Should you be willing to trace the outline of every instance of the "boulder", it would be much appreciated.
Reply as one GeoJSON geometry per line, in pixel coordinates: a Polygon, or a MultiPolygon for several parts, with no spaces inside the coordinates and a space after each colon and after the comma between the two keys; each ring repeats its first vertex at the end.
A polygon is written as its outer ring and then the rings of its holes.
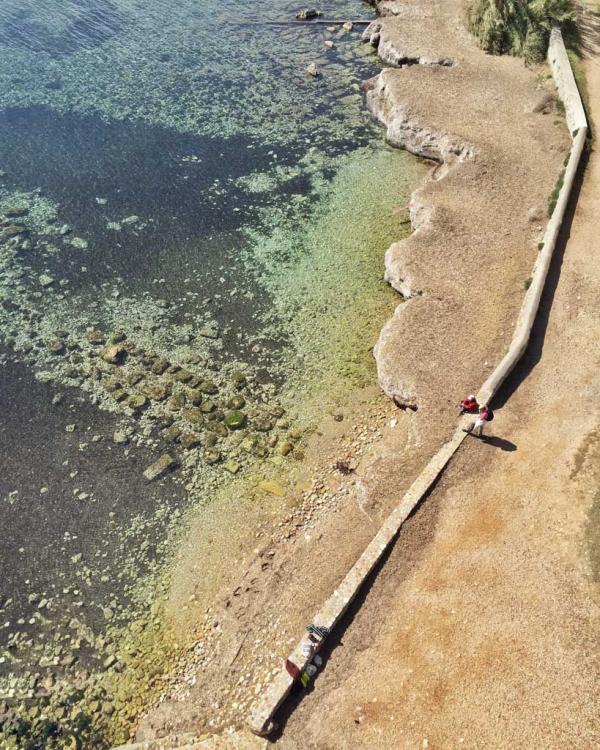
{"type": "Polygon", "coordinates": [[[198,390],[205,394],[212,395],[218,393],[218,388],[213,382],[204,380],[198,385],[198,390]]]}
{"type": "Polygon", "coordinates": [[[12,206],[12,207],[5,208],[3,212],[6,217],[12,218],[16,218],[24,216],[28,214],[29,209],[26,207],[22,207],[12,206]]]}
{"type": "Polygon", "coordinates": [[[303,9],[299,11],[296,15],[296,20],[310,20],[322,16],[322,12],[316,9],[312,8],[310,9],[303,9]]]}
{"type": "MultiPolygon", "coordinates": [[[[157,360],[153,360],[146,366],[150,366],[153,373],[157,375],[162,375],[170,366],[169,361],[164,358],[160,358],[157,360]]],[[[146,364],[146,361],[143,363],[146,364]]]]}
{"type": "Polygon", "coordinates": [[[152,481],[164,475],[175,468],[178,464],[177,460],[170,454],[166,453],[161,455],[159,459],[148,467],[144,472],[144,476],[148,481],[152,481]]]}
{"type": "Polygon", "coordinates": [[[56,355],[64,355],[66,350],[64,342],[59,339],[54,340],[49,342],[48,346],[48,350],[51,354],[56,355]]]}
{"type": "Polygon", "coordinates": [[[135,394],[130,396],[127,402],[127,406],[135,412],[140,412],[149,404],[145,396],[141,394],[135,394]]]}
{"type": "Polygon", "coordinates": [[[204,451],[204,459],[207,464],[211,465],[215,464],[221,460],[221,455],[219,450],[215,448],[211,448],[204,451]]]}
{"type": "Polygon", "coordinates": [[[306,68],[306,73],[311,76],[315,78],[319,76],[319,70],[315,62],[309,64],[306,68]]]}
{"type": "Polygon", "coordinates": [[[126,352],[125,348],[120,344],[111,344],[103,349],[100,354],[102,359],[109,364],[117,365],[121,364],[124,360],[126,352]]]}
{"type": "Polygon", "coordinates": [[[92,344],[97,345],[104,344],[106,340],[105,335],[100,331],[95,329],[90,331],[86,332],[86,337],[88,341],[92,344]]]}
{"type": "Polygon", "coordinates": [[[246,421],[246,416],[243,412],[236,410],[232,410],[226,414],[224,422],[227,427],[232,430],[237,429],[243,427],[246,421]]]}
{"type": "Polygon", "coordinates": [[[183,417],[189,422],[193,424],[202,424],[204,421],[204,415],[202,411],[196,407],[191,408],[183,410],[183,417]]]}
{"type": "Polygon", "coordinates": [[[228,400],[227,405],[228,408],[234,410],[239,410],[245,406],[245,399],[241,396],[234,396],[228,400]]]}
{"type": "Polygon", "coordinates": [[[240,468],[240,464],[232,460],[229,460],[223,464],[223,468],[230,473],[234,475],[238,472],[240,468]]]}
{"type": "Polygon", "coordinates": [[[39,283],[43,288],[47,288],[53,285],[54,283],[54,279],[48,275],[46,274],[41,274],[38,278],[39,283]]]}
{"type": "Polygon", "coordinates": [[[201,444],[201,440],[200,436],[196,433],[192,432],[184,432],[180,438],[180,442],[183,447],[187,450],[193,449],[201,444]]]}
{"type": "Polygon", "coordinates": [[[288,441],[284,441],[279,445],[278,449],[278,453],[283,456],[285,456],[289,454],[293,449],[293,444],[288,441]]]}

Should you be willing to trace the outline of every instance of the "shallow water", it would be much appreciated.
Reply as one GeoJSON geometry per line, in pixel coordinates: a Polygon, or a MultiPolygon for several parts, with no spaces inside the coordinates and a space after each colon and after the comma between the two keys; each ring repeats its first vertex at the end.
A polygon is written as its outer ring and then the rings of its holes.
{"type": "MultiPolygon", "coordinates": [[[[126,738],[147,687],[149,669],[158,675],[176,650],[160,618],[163,572],[182,529],[182,521],[234,475],[249,475],[258,461],[274,476],[291,460],[302,460],[302,434],[330,402],[342,401],[349,390],[375,381],[371,350],[381,325],[398,300],[382,281],[383,251],[404,232],[406,199],[423,170],[406,156],[388,149],[364,110],[360,82],[377,72],[376,60],[360,42],[361,27],[330,32],[322,25],[268,25],[262,21],[291,20],[299,7],[285,0],[259,6],[241,0],[149,3],[131,0],[6,0],[0,8],[0,384],[3,417],[0,427],[0,522],[5,530],[0,559],[4,573],[0,591],[0,714],[2,747],[100,747],[126,738]],[[173,474],[149,485],[141,472],[165,450],[181,464],[173,474]],[[238,432],[223,428],[223,417],[239,400],[247,424],[238,432]],[[125,346],[116,365],[103,360],[104,346],[125,346]],[[186,450],[177,430],[201,443],[186,450]],[[322,74],[314,80],[304,69],[316,61],[322,74]],[[114,430],[125,432],[125,440],[113,443],[114,430]]],[[[327,18],[369,18],[373,9],[358,0],[329,1],[320,5],[327,18]]]]}

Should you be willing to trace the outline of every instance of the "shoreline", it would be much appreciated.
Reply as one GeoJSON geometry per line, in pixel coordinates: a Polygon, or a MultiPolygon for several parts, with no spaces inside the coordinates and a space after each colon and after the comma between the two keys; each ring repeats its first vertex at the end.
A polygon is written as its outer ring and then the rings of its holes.
{"type": "MultiPolygon", "coordinates": [[[[431,224],[428,223],[434,213],[439,211],[439,206],[432,202],[431,197],[432,192],[436,193],[436,198],[441,199],[438,186],[445,179],[456,180],[456,163],[461,161],[460,158],[461,154],[471,160],[476,156],[479,156],[478,149],[477,139],[470,139],[471,142],[476,143],[474,147],[469,146],[465,148],[457,148],[455,140],[447,136],[445,130],[436,128],[435,131],[428,131],[426,135],[428,141],[426,154],[430,159],[432,155],[431,146],[431,133],[439,134],[446,147],[436,144],[437,152],[433,151],[433,155],[443,153],[449,158],[447,163],[443,164],[441,170],[434,176],[438,179],[431,179],[426,182],[415,190],[411,204],[411,216],[414,232],[408,240],[403,241],[403,245],[411,244],[415,242],[415,234],[419,240],[419,234],[425,234],[431,230],[431,224]]],[[[399,400],[411,405],[416,405],[419,411],[412,415],[404,413],[407,419],[407,423],[409,438],[412,443],[411,448],[411,453],[416,454],[423,455],[427,452],[427,448],[431,443],[430,439],[423,435],[422,429],[419,428],[419,423],[423,422],[422,411],[431,412],[433,406],[432,399],[424,399],[422,395],[416,396],[414,390],[406,389],[402,387],[398,387],[397,379],[389,384],[381,383],[382,379],[380,374],[380,382],[384,391],[389,396],[394,396],[399,400]]],[[[409,309],[408,304],[412,305],[428,295],[419,294],[415,294],[413,282],[405,287],[405,274],[398,274],[397,255],[401,249],[397,244],[392,246],[386,255],[387,278],[398,291],[409,291],[405,296],[414,298],[407,303],[401,303],[398,309],[401,316],[406,316],[406,310],[409,309]]],[[[378,363],[380,370],[384,369],[389,366],[385,360],[388,355],[382,355],[382,351],[387,345],[386,339],[390,335],[394,335],[393,326],[399,327],[400,325],[397,320],[397,315],[396,318],[392,318],[384,329],[380,338],[378,363]]],[[[392,455],[396,455],[396,450],[390,450],[390,439],[387,435],[387,445],[379,443],[378,452],[385,448],[389,449],[386,469],[389,477],[390,467],[389,462],[392,455]]],[[[449,430],[450,416],[448,406],[453,401],[444,399],[443,414],[443,423],[449,430]]],[[[533,244],[537,239],[536,228],[529,229],[526,223],[529,244],[533,244]]],[[[370,503],[377,492],[372,486],[366,494],[371,496],[370,503]]],[[[552,169],[550,169],[548,175],[545,179],[545,184],[551,183],[552,169]]],[[[377,469],[382,469],[382,464],[381,459],[376,459],[377,469]]],[[[407,461],[410,465],[411,461],[405,455],[401,454],[403,461],[407,461]]],[[[398,359],[396,354],[393,358],[389,358],[397,365],[398,359]]],[[[394,491],[398,489],[398,482],[392,483],[394,491]]],[[[456,66],[444,65],[442,66],[451,70],[456,66]]],[[[514,69],[516,61],[511,59],[510,64],[514,69]]],[[[506,67],[506,63],[501,61],[498,67],[506,67]]],[[[420,30],[424,37],[427,38],[427,31],[420,30]]],[[[543,191],[538,189],[537,196],[543,195],[543,191]]],[[[142,738],[152,736],[142,732],[142,738]]],[[[401,117],[401,122],[406,122],[406,118],[401,117]]],[[[535,94],[535,89],[532,87],[531,94],[535,94]]],[[[481,361],[478,366],[485,371],[485,366],[481,368],[481,361]]],[[[392,492],[388,492],[387,496],[393,495],[393,489],[392,492]]],[[[384,70],[384,74],[380,74],[381,79],[387,71],[384,70]]],[[[431,320],[431,311],[429,311],[428,316],[431,320]]],[[[371,466],[369,471],[373,472],[373,466],[371,466]]],[[[420,126],[418,128],[422,131],[424,127],[420,126]]],[[[560,163],[559,157],[555,162],[560,163]]],[[[544,95],[543,88],[540,94],[544,95]]],[[[532,257],[531,250],[528,256],[532,257]]],[[[430,357],[429,362],[435,358],[430,357]]],[[[418,6],[418,2],[412,5],[418,6]]],[[[437,237],[438,243],[441,239],[437,237]]],[[[412,459],[416,460],[413,454],[412,459]]],[[[403,484],[406,485],[406,478],[403,484]]],[[[476,377],[471,374],[471,378],[476,377]]],[[[174,726],[178,726],[176,721],[174,726]]],[[[391,6],[388,2],[387,7],[391,6]]],[[[431,396],[428,392],[427,397],[431,396]]],[[[381,90],[377,93],[381,94],[381,90]]],[[[525,268],[527,264],[523,264],[525,268]]],[[[368,473],[369,469],[365,471],[368,473]]]]}

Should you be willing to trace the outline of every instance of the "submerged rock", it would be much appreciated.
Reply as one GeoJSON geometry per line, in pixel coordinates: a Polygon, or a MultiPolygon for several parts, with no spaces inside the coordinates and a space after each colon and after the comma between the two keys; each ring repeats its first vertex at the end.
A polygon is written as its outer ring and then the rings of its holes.
{"type": "Polygon", "coordinates": [[[147,400],[145,396],[141,394],[135,394],[130,396],[126,404],[135,412],[141,412],[148,404],[147,400]]]}
{"type": "Polygon", "coordinates": [[[218,390],[217,386],[213,382],[204,380],[199,383],[198,390],[201,392],[210,395],[217,394],[218,390]]]}
{"type": "Polygon", "coordinates": [[[129,436],[126,431],[122,430],[116,430],[113,434],[113,442],[118,445],[123,445],[129,443],[129,436]]]}
{"type": "Polygon", "coordinates": [[[187,450],[189,450],[198,446],[201,444],[201,439],[199,434],[192,432],[184,432],[181,436],[180,441],[181,445],[187,450]]]}
{"type": "Polygon", "coordinates": [[[208,322],[201,327],[198,332],[199,335],[206,338],[217,339],[219,336],[219,330],[217,324],[213,322],[208,322]]]}
{"type": "Polygon", "coordinates": [[[118,344],[112,344],[102,350],[100,356],[106,362],[110,364],[117,365],[122,363],[125,357],[126,351],[122,345],[118,344]]]}
{"type": "Polygon", "coordinates": [[[221,455],[219,450],[215,448],[209,448],[204,453],[204,459],[207,464],[211,465],[215,464],[221,460],[221,455]]]}
{"type": "Polygon", "coordinates": [[[319,17],[323,15],[321,11],[316,9],[312,8],[310,9],[303,9],[299,11],[296,15],[296,19],[301,20],[308,20],[319,17]]]}
{"type": "Polygon", "coordinates": [[[6,208],[2,211],[6,217],[13,218],[21,217],[27,215],[30,210],[26,207],[21,207],[14,206],[6,208]]]}
{"type": "Polygon", "coordinates": [[[246,421],[246,416],[242,411],[234,410],[227,413],[224,420],[226,427],[233,430],[242,428],[246,421]]]}
{"type": "Polygon", "coordinates": [[[279,482],[272,480],[263,480],[258,485],[259,489],[267,493],[282,497],[286,494],[286,489],[279,482]]]}
{"type": "Polygon", "coordinates": [[[64,343],[59,339],[55,339],[48,344],[48,350],[51,354],[56,355],[61,355],[65,354],[66,349],[64,343]]]}
{"type": "Polygon", "coordinates": [[[54,279],[50,276],[46,274],[41,274],[38,278],[39,283],[43,288],[47,288],[53,285],[54,283],[54,279]]]}
{"type": "Polygon", "coordinates": [[[294,447],[292,443],[288,441],[283,441],[280,445],[278,449],[278,453],[283,456],[287,456],[292,451],[294,447]]]}
{"type": "Polygon", "coordinates": [[[90,331],[86,332],[86,338],[91,344],[98,345],[105,343],[106,339],[105,335],[100,331],[95,329],[90,331]]]}
{"type": "Polygon", "coordinates": [[[170,454],[166,453],[161,455],[159,459],[148,467],[143,473],[144,476],[147,480],[152,481],[164,475],[175,468],[178,464],[177,460],[170,454]]]}
{"type": "Polygon", "coordinates": [[[245,406],[245,399],[241,396],[234,396],[228,400],[227,405],[228,408],[234,410],[239,410],[245,406]]]}
{"type": "Polygon", "coordinates": [[[264,417],[257,417],[251,421],[251,426],[257,431],[262,432],[266,432],[270,431],[273,427],[273,423],[268,419],[264,417]]]}
{"type": "Polygon", "coordinates": [[[239,470],[241,468],[239,463],[236,462],[232,460],[229,460],[223,464],[223,468],[230,473],[235,475],[239,470]]]}

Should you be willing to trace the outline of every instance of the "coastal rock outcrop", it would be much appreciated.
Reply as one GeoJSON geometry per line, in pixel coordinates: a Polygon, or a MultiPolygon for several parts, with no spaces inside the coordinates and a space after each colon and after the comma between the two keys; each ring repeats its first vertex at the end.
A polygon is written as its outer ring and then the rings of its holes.
{"type": "Polygon", "coordinates": [[[464,391],[483,381],[508,344],[540,238],[540,228],[529,220],[528,208],[546,203],[570,143],[563,119],[544,116],[554,86],[515,58],[490,56],[482,52],[464,27],[462,6],[459,0],[388,0],[377,5],[382,16],[365,30],[364,39],[377,48],[379,56],[390,66],[366,84],[368,109],[385,128],[387,142],[433,162],[430,179],[413,194],[409,206],[413,234],[388,248],[385,257],[385,280],[405,298],[384,327],[374,349],[380,385],[388,396],[400,403],[418,404],[419,410],[414,416],[415,439],[423,444],[441,439],[444,429],[437,429],[435,439],[430,430],[419,428],[435,415],[436,424],[450,429],[455,419],[454,401],[464,391]],[[544,108],[533,107],[530,102],[544,99],[544,108]]]}

